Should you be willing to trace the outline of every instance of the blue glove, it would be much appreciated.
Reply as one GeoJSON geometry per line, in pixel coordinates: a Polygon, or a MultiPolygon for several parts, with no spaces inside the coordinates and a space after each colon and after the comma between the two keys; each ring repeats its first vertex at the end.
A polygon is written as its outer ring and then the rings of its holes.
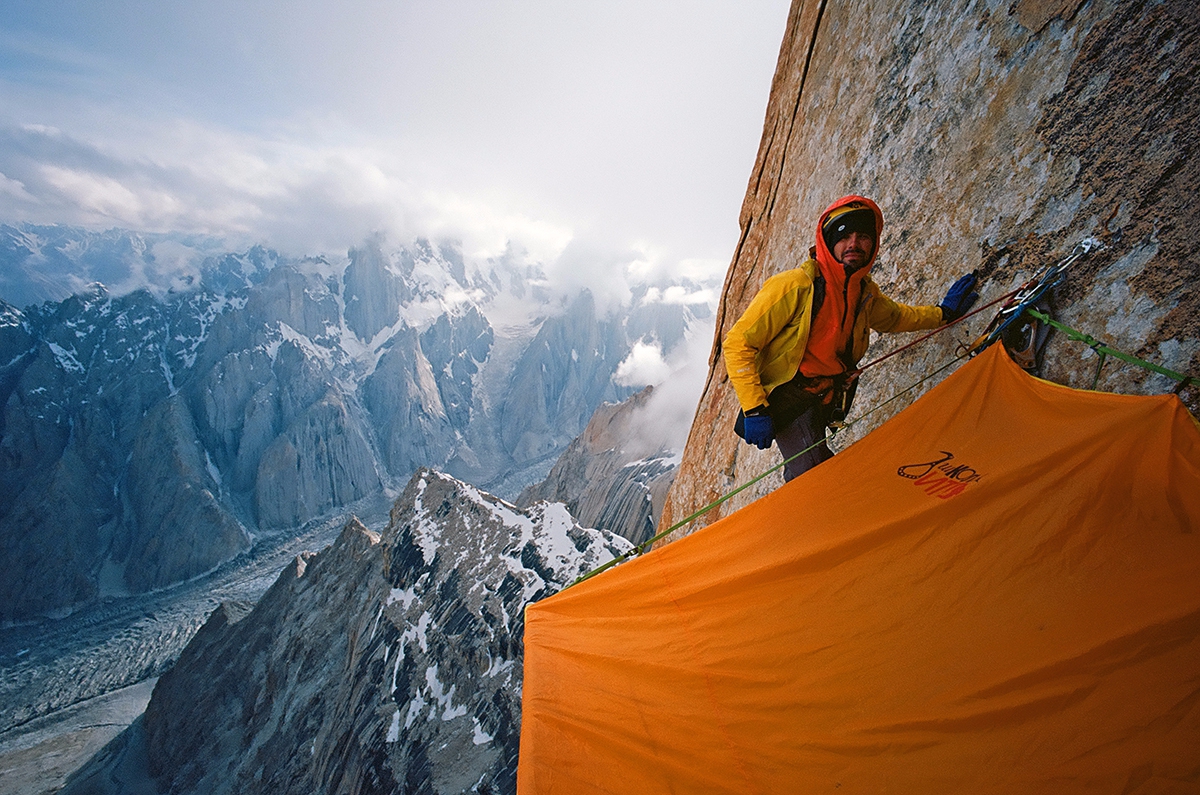
{"type": "Polygon", "coordinates": [[[759,415],[747,415],[744,419],[744,437],[747,443],[754,444],[760,449],[766,449],[770,447],[774,438],[774,429],[772,419],[764,414],[759,415]]]}
{"type": "Polygon", "coordinates": [[[948,291],[945,297],[939,305],[942,310],[944,323],[950,323],[962,317],[979,298],[979,294],[973,290],[977,281],[976,273],[972,272],[956,280],[948,291]]]}

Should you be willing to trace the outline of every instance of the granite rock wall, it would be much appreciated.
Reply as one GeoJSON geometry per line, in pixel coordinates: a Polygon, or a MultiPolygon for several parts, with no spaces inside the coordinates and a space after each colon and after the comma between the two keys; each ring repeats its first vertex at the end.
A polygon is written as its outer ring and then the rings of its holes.
{"type": "MultiPolygon", "coordinates": [[[[882,207],[886,223],[873,276],[887,294],[908,304],[936,304],[955,277],[977,270],[984,303],[1007,292],[1090,236],[1104,236],[1108,247],[1077,264],[1051,298],[1055,317],[1116,347],[1180,372],[1200,373],[1200,264],[1190,231],[1200,217],[1200,164],[1195,155],[1200,132],[1200,16],[1187,0],[1132,2],[1100,0],[929,2],[794,1],[769,99],[762,140],[740,216],[742,232],[724,285],[708,380],[662,521],[673,522],[775,464],[779,453],[745,446],[730,432],[738,409],[721,360],[721,339],[767,277],[799,264],[814,243],[816,218],[836,198],[851,193],[872,196],[882,207]]],[[[948,361],[987,324],[989,312],[866,373],[855,404],[858,412],[874,407],[948,361]]],[[[1053,333],[1047,341],[1039,374],[1062,384],[1086,388],[1092,385],[1098,361],[1090,350],[1053,333]]],[[[1128,393],[1161,393],[1175,387],[1168,378],[1110,364],[1100,373],[1097,389],[1128,393]]],[[[871,415],[833,442],[836,449],[875,427],[938,381],[935,377],[871,415]]],[[[778,474],[747,490],[681,534],[737,509],[779,485],[778,474]]],[[[868,361],[909,339],[884,336],[873,341],[868,361]]],[[[1200,400],[1194,386],[1181,395],[1195,414],[1200,400]]]]}

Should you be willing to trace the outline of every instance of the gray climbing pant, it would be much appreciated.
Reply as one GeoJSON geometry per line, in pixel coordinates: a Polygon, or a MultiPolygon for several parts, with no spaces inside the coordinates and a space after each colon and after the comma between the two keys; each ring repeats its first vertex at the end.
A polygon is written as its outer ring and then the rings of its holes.
{"type": "Polygon", "coordinates": [[[783,472],[785,483],[834,456],[825,441],[825,431],[830,415],[831,408],[823,404],[819,404],[808,409],[783,429],[777,429],[776,443],[785,460],[816,444],[816,446],[786,464],[783,472]]]}

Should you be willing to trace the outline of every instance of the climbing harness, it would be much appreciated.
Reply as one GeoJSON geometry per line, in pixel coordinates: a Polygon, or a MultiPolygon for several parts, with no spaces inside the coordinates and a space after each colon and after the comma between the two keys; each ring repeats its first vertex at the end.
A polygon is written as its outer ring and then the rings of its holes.
{"type": "Polygon", "coordinates": [[[1114,349],[1085,334],[1054,320],[1044,310],[1048,292],[1063,281],[1069,268],[1084,257],[1105,247],[1103,240],[1093,237],[1080,242],[1067,257],[1050,266],[1018,288],[848,373],[847,382],[852,384],[862,372],[1001,302],[1005,302],[982,335],[969,345],[959,345],[955,356],[909,386],[849,421],[831,425],[831,434],[770,468],[624,553],[575,580],[569,587],[591,578],[620,563],[645,553],[656,542],[694,521],[785,466],[793,460],[823,444],[842,430],[848,429],[963,359],[974,356],[998,340],[1005,340],[1010,353],[1015,346],[1020,354],[1012,356],[1023,368],[1030,369],[1021,360],[1036,362],[1036,353],[1050,327],[1062,331],[1070,340],[1084,342],[1101,358],[1092,385],[1094,390],[1107,357],[1112,357],[1172,378],[1179,382],[1176,393],[1197,382],[1196,377],[1181,374],[1114,349]]]}

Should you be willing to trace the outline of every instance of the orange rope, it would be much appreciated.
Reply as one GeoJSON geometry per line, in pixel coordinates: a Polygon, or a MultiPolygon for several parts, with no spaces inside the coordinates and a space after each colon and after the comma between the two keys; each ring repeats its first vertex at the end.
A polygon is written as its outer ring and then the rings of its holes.
{"type": "Polygon", "coordinates": [[[953,327],[970,317],[991,307],[1000,302],[1009,300],[1017,295],[1025,287],[1024,286],[1012,291],[963,315],[950,323],[940,326],[927,334],[857,368],[848,374],[848,381],[856,378],[867,369],[880,363],[902,352],[907,349],[915,346],[941,332],[953,327]]]}

